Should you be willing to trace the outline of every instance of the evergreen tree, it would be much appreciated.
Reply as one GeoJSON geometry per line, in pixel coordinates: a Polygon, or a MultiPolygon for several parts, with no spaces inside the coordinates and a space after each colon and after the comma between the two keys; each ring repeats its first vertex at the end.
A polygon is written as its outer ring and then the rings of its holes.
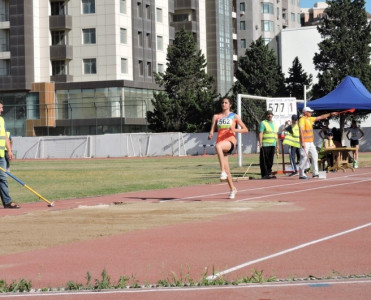
{"type": "MultiPolygon", "coordinates": [[[[264,41],[261,37],[251,43],[250,48],[246,49],[245,55],[240,57],[238,61],[238,68],[235,73],[237,81],[233,87],[234,94],[240,93],[258,96],[278,97],[287,95],[285,88],[284,76],[278,63],[277,57],[272,49],[265,45],[264,41]]],[[[266,109],[266,101],[252,100],[243,101],[243,110],[242,117],[247,127],[253,130],[257,128],[259,122],[266,109]]]]}
{"type": "Polygon", "coordinates": [[[314,60],[315,68],[319,71],[318,78],[318,83],[313,88],[314,98],[318,98],[327,94],[331,91],[348,75],[360,78],[364,85],[369,89],[371,88],[371,79],[370,60],[371,50],[370,46],[371,40],[371,25],[367,20],[367,15],[365,9],[365,0],[328,0],[329,7],[326,10],[327,17],[322,24],[318,26],[318,30],[323,40],[319,44],[319,53],[315,53],[314,60]]]}
{"type": "MultiPolygon", "coordinates": [[[[326,10],[327,17],[322,24],[317,27],[323,41],[319,43],[319,53],[315,53],[314,60],[315,68],[319,71],[318,78],[318,82],[313,88],[313,93],[314,99],[320,98],[336,88],[341,81],[348,75],[358,77],[369,91],[371,88],[371,73],[370,60],[371,50],[370,46],[371,40],[371,25],[367,20],[367,14],[365,10],[365,0],[327,0],[329,6],[326,10]]],[[[343,133],[347,115],[342,114],[340,117],[340,130],[343,133]]]]}
{"type": "Polygon", "coordinates": [[[308,86],[312,84],[312,80],[313,76],[310,74],[309,76],[305,73],[299,60],[296,56],[290,69],[289,67],[289,77],[285,79],[286,85],[286,87],[291,97],[295,97],[297,99],[303,99],[304,94],[304,85],[308,86]]]}
{"type": "Polygon", "coordinates": [[[169,131],[192,132],[201,132],[209,130],[212,116],[214,112],[214,99],[217,97],[214,85],[214,79],[210,76],[206,74],[205,69],[207,65],[204,55],[199,51],[191,33],[187,32],[183,29],[176,33],[174,44],[168,47],[167,56],[167,70],[163,73],[155,73],[155,82],[165,89],[163,91],[154,93],[154,99],[152,103],[154,107],[154,112],[147,111],[147,119],[151,130],[158,132],[169,131]]]}

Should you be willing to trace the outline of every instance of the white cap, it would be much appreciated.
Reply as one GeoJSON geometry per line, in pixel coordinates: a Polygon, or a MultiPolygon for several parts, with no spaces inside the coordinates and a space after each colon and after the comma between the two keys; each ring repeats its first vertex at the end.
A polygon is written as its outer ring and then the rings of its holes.
{"type": "Polygon", "coordinates": [[[303,112],[312,112],[315,110],[313,110],[309,107],[304,107],[303,112]]]}

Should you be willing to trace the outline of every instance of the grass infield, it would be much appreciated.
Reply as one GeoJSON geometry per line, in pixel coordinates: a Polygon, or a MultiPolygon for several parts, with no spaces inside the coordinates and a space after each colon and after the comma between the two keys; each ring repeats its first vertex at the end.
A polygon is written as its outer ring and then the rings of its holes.
{"type": "MultiPolygon", "coordinates": [[[[208,155],[206,156],[126,158],[112,159],[81,159],[59,160],[15,160],[11,162],[11,173],[37,192],[50,201],[65,199],[114,194],[140,190],[161,189],[184,186],[215,183],[219,182],[219,176],[220,170],[217,155],[208,155]]],[[[238,159],[236,155],[229,156],[231,169],[233,178],[243,176],[250,165],[249,170],[245,176],[256,178],[260,178],[259,161],[259,154],[251,154],[243,156],[243,166],[238,168],[238,159]]],[[[41,201],[32,193],[8,176],[8,181],[11,197],[15,202],[22,203],[41,201]]],[[[359,166],[371,166],[371,153],[360,153],[359,166]]],[[[276,162],[272,169],[277,170],[276,162]]]]}

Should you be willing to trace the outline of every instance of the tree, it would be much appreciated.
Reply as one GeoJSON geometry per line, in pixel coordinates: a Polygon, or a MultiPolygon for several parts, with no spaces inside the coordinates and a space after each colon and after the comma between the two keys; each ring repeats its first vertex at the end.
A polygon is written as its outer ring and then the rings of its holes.
{"type": "Polygon", "coordinates": [[[205,73],[205,69],[207,65],[204,55],[198,50],[192,34],[183,29],[176,33],[174,44],[168,47],[167,56],[167,70],[163,73],[154,73],[156,83],[163,87],[164,91],[154,93],[154,100],[151,100],[155,110],[147,112],[147,119],[151,130],[158,132],[178,131],[183,132],[201,132],[209,130],[212,116],[214,112],[214,99],[217,97],[213,78],[205,73]]]}
{"type": "MultiPolygon", "coordinates": [[[[320,34],[323,39],[319,44],[319,53],[315,53],[314,60],[315,68],[319,71],[318,76],[318,82],[313,88],[313,92],[314,98],[318,98],[327,94],[331,91],[348,75],[358,77],[366,87],[370,90],[371,86],[371,75],[370,60],[371,50],[370,46],[371,40],[371,24],[367,22],[367,17],[364,0],[327,0],[329,6],[326,10],[327,17],[322,24],[317,27],[320,34]]],[[[340,115],[340,128],[342,132],[345,124],[345,115],[340,115]]]]}
{"type": "MultiPolygon", "coordinates": [[[[267,46],[261,37],[251,43],[250,48],[246,49],[245,56],[241,56],[238,61],[238,68],[235,73],[237,81],[233,87],[234,94],[241,93],[259,96],[280,97],[288,94],[285,90],[284,77],[274,51],[267,46]]],[[[265,110],[266,106],[265,102],[259,101],[248,100],[244,102],[243,109],[243,120],[249,129],[256,129],[265,110]]]]}
{"type": "Polygon", "coordinates": [[[302,99],[303,97],[304,85],[308,86],[312,84],[312,80],[313,76],[311,74],[309,75],[305,73],[299,60],[296,56],[290,69],[289,67],[289,77],[285,79],[286,87],[291,97],[295,97],[297,99],[302,99]]]}

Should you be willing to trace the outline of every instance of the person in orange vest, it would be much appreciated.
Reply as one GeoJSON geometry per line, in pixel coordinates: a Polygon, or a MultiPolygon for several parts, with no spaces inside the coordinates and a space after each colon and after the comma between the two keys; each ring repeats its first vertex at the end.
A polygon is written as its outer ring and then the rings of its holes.
{"type": "Polygon", "coordinates": [[[299,179],[310,179],[306,176],[305,171],[306,167],[309,163],[309,155],[311,156],[312,176],[314,178],[319,178],[318,163],[318,155],[317,150],[314,143],[314,138],[313,123],[320,120],[329,118],[331,116],[337,116],[339,112],[334,112],[321,115],[316,117],[312,117],[313,110],[309,107],[304,107],[303,112],[303,116],[299,119],[300,141],[301,147],[300,154],[299,175],[299,179]]]}
{"type": "Polygon", "coordinates": [[[274,179],[277,177],[272,174],[272,169],[274,158],[274,154],[279,152],[278,145],[278,129],[277,125],[273,121],[273,111],[269,110],[265,112],[265,113],[262,121],[259,126],[259,141],[260,155],[259,157],[261,176],[262,179],[274,179]]]}

